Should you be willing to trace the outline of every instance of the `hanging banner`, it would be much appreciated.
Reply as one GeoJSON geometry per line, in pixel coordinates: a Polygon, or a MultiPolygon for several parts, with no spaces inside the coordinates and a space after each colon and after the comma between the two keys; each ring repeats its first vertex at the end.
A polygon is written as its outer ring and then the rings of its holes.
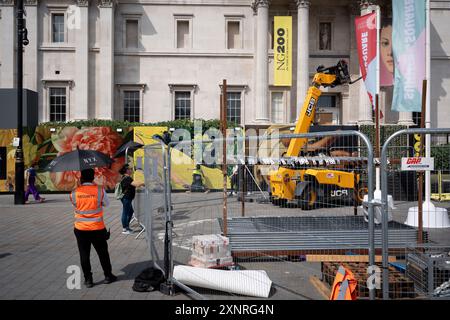
{"type": "Polygon", "coordinates": [[[375,106],[375,97],[377,89],[376,87],[377,75],[377,65],[378,61],[377,56],[377,33],[376,12],[355,18],[355,29],[359,60],[361,73],[371,102],[373,107],[375,106]]]}
{"type": "MultiPolygon", "coordinates": [[[[392,18],[383,17],[381,18],[380,35],[380,50],[379,48],[380,56],[380,87],[388,87],[393,86],[394,66],[394,60],[392,52],[392,18]]],[[[388,105],[392,105],[389,101],[388,105]]]]}
{"type": "Polygon", "coordinates": [[[291,86],[292,82],[292,16],[275,16],[274,19],[274,86],[291,86]]]}
{"type": "Polygon", "coordinates": [[[426,32],[426,0],[398,0],[392,1],[393,13],[393,49],[395,69],[392,110],[400,112],[421,112],[422,82],[426,76],[425,46],[426,32]]]}

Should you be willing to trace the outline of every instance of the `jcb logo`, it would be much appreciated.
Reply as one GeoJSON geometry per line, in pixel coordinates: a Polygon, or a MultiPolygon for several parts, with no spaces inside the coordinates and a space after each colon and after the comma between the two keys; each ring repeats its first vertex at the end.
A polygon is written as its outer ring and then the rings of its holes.
{"type": "Polygon", "coordinates": [[[315,98],[311,98],[308,105],[306,112],[307,116],[311,116],[311,114],[315,104],[315,98]]]}
{"type": "Polygon", "coordinates": [[[331,197],[335,197],[348,196],[348,190],[332,190],[331,193],[331,197]]]}

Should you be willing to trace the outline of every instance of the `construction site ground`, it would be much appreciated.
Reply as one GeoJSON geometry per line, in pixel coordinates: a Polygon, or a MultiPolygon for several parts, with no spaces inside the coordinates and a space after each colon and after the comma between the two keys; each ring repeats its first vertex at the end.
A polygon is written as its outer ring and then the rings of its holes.
{"type": "MultiPolygon", "coordinates": [[[[136,235],[125,235],[121,233],[121,203],[109,194],[111,204],[105,211],[105,223],[111,230],[111,237],[108,243],[114,273],[118,276],[118,281],[108,285],[101,283],[104,277],[95,251],[92,249],[91,258],[95,287],[88,289],[82,285],[80,289],[68,289],[67,284],[68,277],[67,268],[72,265],[79,265],[79,255],[73,230],[73,209],[69,201],[68,194],[48,194],[44,203],[32,203],[25,205],[14,205],[14,195],[0,195],[0,299],[81,299],[86,300],[109,299],[186,300],[192,297],[181,292],[171,296],[165,295],[158,291],[139,293],[132,290],[134,279],[150,262],[149,250],[144,234],[135,239],[136,235]]],[[[269,299],[284,300],[305,300],[326,298],[317,280],[321,278],[321,262],[308,262],[272,257],[268,259],[242,259],[236,262],[236,267],[242,270],[265,270],[273,283],[269,299]]],[[[191,233],[208,234],[220,232],[218,220],[222,214],[221,192],[207,193],[173,193],[174,207],[173,215],[174,227],[174,264],[185,264],[189,254],[189,240],[191,233]],[[202,221],[201,225],[195,223],[202,221]]],[[[352,214],[354,208],[326,208],[307,211],[296,208],[281,208],[268,203],[254,202],[245,202],[245,216],[324,216],[352,214]]],[[[450,246],[450,233],[448,229],[427,229],[429,240],[434,244],[450,246]]],[[[198,289],[207,299],[254,299],[253,297],[241,296],[218,291],[198,289]]],[[[403,223],[406,219],[407,209],[417,204],[410,202],[395,202],[398,209],[394,213],[394,220],[403,223]]],[[[227,199],[228,217],[238,217],[242,215],[240,202],[234,196],[227,199]]],[[[442,207],[450,207],[450,202],[435,203],[442,207]]],[[[162,227],[156,234],[159,239],[165,233],[162,227]]],[[[138,230],[138,226],[134,222],[131,226],[138,230]]],[[[362,215],[361,208],[357,214],[362,215]]]]}

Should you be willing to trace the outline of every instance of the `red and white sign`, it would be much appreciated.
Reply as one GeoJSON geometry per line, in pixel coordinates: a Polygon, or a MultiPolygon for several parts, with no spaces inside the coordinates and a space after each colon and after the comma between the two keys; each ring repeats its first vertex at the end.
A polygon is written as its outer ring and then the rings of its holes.
{"type": "Polygon", "coordinates": [[[377,65],[378,61],[377,56],[377,33],[376,12],[355,18],[355,25],[356,41],[358,50],[360,69],[372,106],[375,106],[375,97],[377,89],[377,65]]]}
{"type": "Polygon", "coordinates": [[[434,158],[414,157],[409,157],[407,158],[402,158],[402,164],[401,169],[404,171],[430,171],[434,170],[434,158]]]}

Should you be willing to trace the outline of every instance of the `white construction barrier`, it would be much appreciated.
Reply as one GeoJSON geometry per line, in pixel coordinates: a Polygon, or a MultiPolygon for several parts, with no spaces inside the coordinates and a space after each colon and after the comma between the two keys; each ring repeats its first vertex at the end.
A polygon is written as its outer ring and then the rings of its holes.
{"type": "Polygon", "coordinates": [[[187,266],[175,266],[174,269],[173,277],[182,283],[189,286],[193,286],[249,296],[268,298],[272,283],[264,270],[244,270],[240,271],[232,270],[223,270],[199,268],[187,266]]]}

